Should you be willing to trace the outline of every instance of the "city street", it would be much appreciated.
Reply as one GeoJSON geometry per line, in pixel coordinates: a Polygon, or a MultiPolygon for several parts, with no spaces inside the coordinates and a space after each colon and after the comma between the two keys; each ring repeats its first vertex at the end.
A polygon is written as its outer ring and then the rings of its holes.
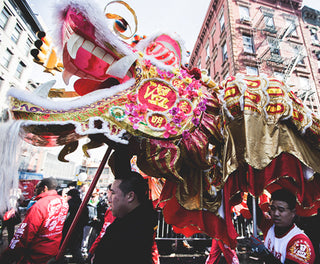
{"type": "MultiPolygon", "coordinates": [[[[158,242],[159,247],[160,255],[160,264],[204,264],[206,259],[208,255],[208,251],[206,252],[198,252],[198,249],[192,247],[191,249],[187,249],[180,246],[177,249],[177,253],[172,252],[170,255],[167,250],[161,249],[162,241],[158,242]],[[162,250],[164,254],[161,254],[162,250]]],[[[260,264],[264,262],[262,262],[252,257],[241,244],[243,243],[240,240],[237,250],[239,260],[241,264],[260,264]]],[[[3,233],[3,243],[0,247],[0,254],[6,249],[7,245],[7,232],[6,229],[3,233]]],[[[66,255],[66,260],[67,258],[68,263],[76,264],[71,261],[70,255],[66,255]]],[[[225,264],[226,262],[222,257],[219,264],[225,264]]],[[[19,226],[17,224],[16,228],[19,226]]]]}

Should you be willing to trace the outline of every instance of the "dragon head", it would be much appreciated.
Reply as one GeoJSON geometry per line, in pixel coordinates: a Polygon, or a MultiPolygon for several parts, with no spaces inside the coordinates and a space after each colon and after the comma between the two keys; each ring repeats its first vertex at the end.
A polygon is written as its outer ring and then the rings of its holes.
{"type": "MultiPolygon", "coordinates": [[[[149,39],[142,45],[134,47],[125,42],[123,38],[127,38],[122,32],[131,29],[125,19],[117,15],[109,13],[103,14],[86,3],[78,3],[69,2],[63,8],[59,7],[59,15],[61,23],[58,29],[62,45],[64,70],[63,75],[63,79],[68,85],[70,77],[74,75],[79,77],[74,86],[75,91],[80,95],[84,95],[96,90],[101,89],[110,88],[116,85],[124,83],[130,79],[135,77],[135,63],[141,55],[140,51],[161,65],[178,68],[181,66],[182,52],[181,44],[177,41],[168,35],[163,34],[149,39]],[[114,20],[114,26],[112,31],[107,25],[108,19],[114,20]]],[[[135,13],[128,5],[124,3],[134,16],[135,18],[135,13]]]]}
{"type": "MultiPolygon", "coordinates": [[[[127,143],[127,134],[157,139],[174,139],[186,137],[200,125],[203,114],[209,105],[215,105],[215,109],[219,111],[217,100],[207,93],[209,79],[201,80],[201,75],[188,71],[183,65],[186,61],[186,51],[183,47],[183,43],[176,34],[156,34],[140,41],[137,45],[131,45],[124,40],[124,32],[128,27],[125,19],[112,13],[103,12],[93,4],[83,1],[65,1],[57,7],[58,12],[56,16],[60,18],[57,23],[57,37],[60,41],[64,67],[63,78],[67,84],[73,75],[79,77],[74,84],[74,89],[79,96],[67,101],[44,98],[14,89],[10,91],[12,106],[11,110],[15,119],[28,121],[23,124],[23,134],[25,140],[35,145],[48,146],[66,145],[75,141],[84,136],[102,134],[110,140],[122,143],[127,143]],[[115,25],[112,31],[107,25],[107,21],[113,18],[115,25]],[[212,99],[214,103],[208,103],[212,99]]],[[[131,8],[125,4],[128,9],[135,15],[131,8]]]]}

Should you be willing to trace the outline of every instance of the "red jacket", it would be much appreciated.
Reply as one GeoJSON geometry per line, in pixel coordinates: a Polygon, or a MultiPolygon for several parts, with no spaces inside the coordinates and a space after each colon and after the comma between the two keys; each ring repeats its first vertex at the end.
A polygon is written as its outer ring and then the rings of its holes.
{"type": "Polygon", "coordinates": [[[94,254],[95,250],[101,239],[104,235],[107,228],[114,220],[115,218],[112,214],[112,212],[110,208],[108,208],[105,213],[104,223],[101,230],[99,235],[98,235],[96,239],[92,245],[89,251],[92,254],[94,254]]]}
{"type": "Polygon", "coordinates": [[[18,263],[30,263],[34,264],[47,263],[48,260],[57,255],[62,235],[62,230],[68,210],[68,204],[54,189],[40,194],[36,198],[36,203],[28,210],[25,218],[16,232],[9,246],[8,251],[9,255],[14,256],[15,259],[19,259],[18,263]]]}

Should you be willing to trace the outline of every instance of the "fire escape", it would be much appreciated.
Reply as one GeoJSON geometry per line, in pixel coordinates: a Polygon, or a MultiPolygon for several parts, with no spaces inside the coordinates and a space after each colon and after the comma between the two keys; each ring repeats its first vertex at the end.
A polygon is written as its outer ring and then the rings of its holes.
{"type": "MultiPolygon", "coordinates": [[[[268,8],[261,7],[259,13],[253,23],[255,38],[261,41],[257,46],[258,55],[257,57],[261,68],[265,66],[267,68],[272,70],[272,75],[279,77],[284,81],[288,83],[294,71],[304,71],[305,67],[304,60],[307,54],[304,46],[297,41],[298,37],[296,30],[298,23],[298,19],[293,16],[286,14],[275,16],[274,11],[268,8]]],[[[308,107],[317,112],[318,110],[316,106],[320,106],[316,94],[316,90],[315,86],[311,80],[300,76],[298,84],[294,90],[296,94],[308,107]]]]}

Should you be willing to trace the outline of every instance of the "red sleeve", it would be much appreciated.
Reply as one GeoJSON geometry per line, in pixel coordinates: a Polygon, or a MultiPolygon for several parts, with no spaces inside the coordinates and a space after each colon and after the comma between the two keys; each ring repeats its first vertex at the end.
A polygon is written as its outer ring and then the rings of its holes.
{"type": "Polygon", "coordinates": [[[20,251],[19,249],[27,248],[29,244],[34,238],[38,231],[44,219],[43,214],[39,208],[37,204],[34,204],[28,211],[24,220],[20,225],[16,232],[15,233],[13,238],[9,246],[9,249],[19,252],[20,251]]]}
{"type": "Polygon", "coordinates": [[[291,260],[297,263],[302,264],[313,264],[315,259],[315,253],[313,247],[313,246],[310,240],[307,236],[303,234],[300,234],[295,236],[288,242],[287,248],[286,259],[291,260]]]}

